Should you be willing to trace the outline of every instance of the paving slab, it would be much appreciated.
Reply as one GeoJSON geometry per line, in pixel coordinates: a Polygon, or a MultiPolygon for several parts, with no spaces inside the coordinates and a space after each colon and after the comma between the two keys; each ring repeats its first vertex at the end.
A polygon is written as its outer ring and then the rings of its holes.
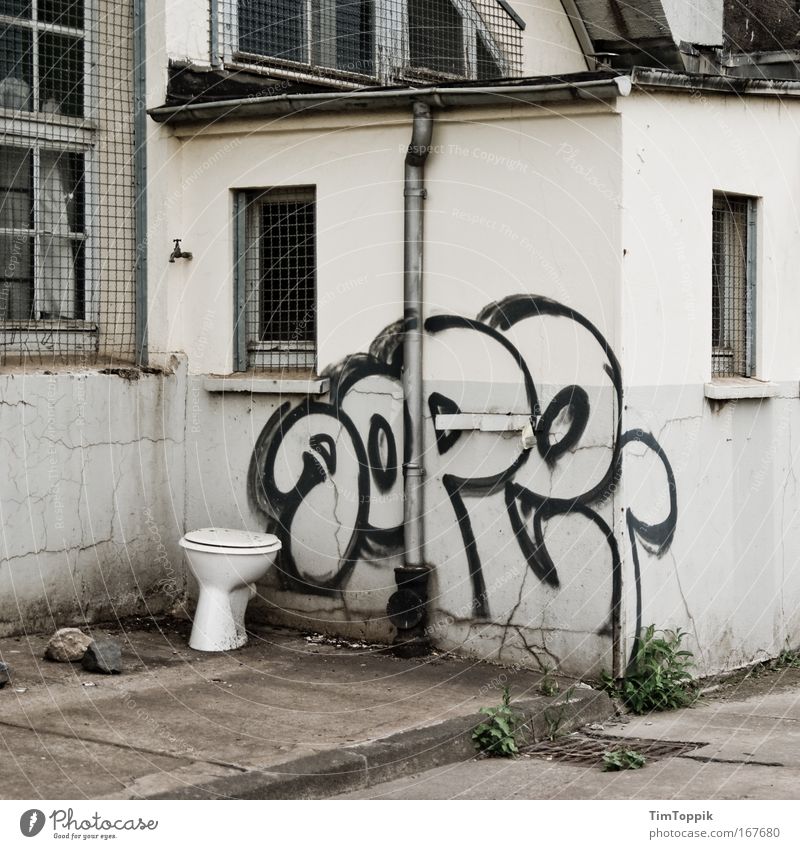
{"type": "Polygon", "coordinates": [[[756,681],[725,685],[693,707],[677,711],[616,718],[594,726],[593,733],[606,740],[609,749],[626,740],[651,740],[699,743],[697,748],[673,757],[650,761],[643,769],[603,773],[600,763],[578,764],[527,756],[512,760],[478,759],[449,765],[344,794],[336,798],[363,799],[733,799],[800,799],[800,669],[788,669],[763,675],[756,681]]]}
{"type": "MultiPolygon", "coordinates": [[[[543,711],[557,700],[539,695],[541,678],[536,673],[438,655],[416,660],[401,660],[374,646],[277,629],[257,628],[245,649],[212,655],[187,648],[188,623],[140,621],[90,629],[93,639],[111,636],[122,644],[123,674],[112,676],[93,674],[77,664],[52,663],[42,658],[48,634],[0,640],[0,659],[14,665],[14,683],[0,692],[0,728],[8,737],[4,788],[6,797],[71,798],[85,777],[86,793],[117,798],[306,798],[323,796],[472,755],[471,730],[480,719],[478,708],[500,702],[503,685],[527,705],[531,726],[544,723],[543,711]],[[65,784],[60,770],[40,769],[33,763],[45,738],[62,754],[70,753],[71,781],[65,784]]],[[[614,709],[606,696],[585,688],[566,701],[568,725],[607,717],[614,709]]]]}

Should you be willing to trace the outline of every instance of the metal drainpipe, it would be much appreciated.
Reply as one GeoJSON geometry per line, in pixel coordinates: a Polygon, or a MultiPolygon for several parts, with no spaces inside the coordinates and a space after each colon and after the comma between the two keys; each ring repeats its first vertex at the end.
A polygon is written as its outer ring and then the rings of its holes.
{"type": "Polygon", "coordinates": [[[423,266],[425,182],[424,169],[430,150],[433,128],[433,120],[429,105],[416,101],[413,106],[413,131],[405,161],[404,205],[404,315],[403,386],[406,409],[406,453],[404,468],[404,564],[395,570],[397,589],[388,602],[387,613],[398,631],[394,643],[395,651],[405,656],[413,656],[427,653],[431,647],[426,632],[429,566],[425,563],[424,544],[424,412],[422,356],[423,336],[423,266]]]}

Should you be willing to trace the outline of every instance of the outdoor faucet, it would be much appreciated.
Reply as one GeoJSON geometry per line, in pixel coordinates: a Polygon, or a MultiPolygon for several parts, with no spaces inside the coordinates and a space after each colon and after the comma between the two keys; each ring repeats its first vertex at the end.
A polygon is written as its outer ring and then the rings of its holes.
{"type": "Polygon", "coordinates": [[[182,251],[180,246],[181,240],[179,239],[174,239],[174,247],[172,252],[169,257],[169,262],[174,263],[176,259],[182,259],[191,260],[194,255],[190,252],[182,251]]]}

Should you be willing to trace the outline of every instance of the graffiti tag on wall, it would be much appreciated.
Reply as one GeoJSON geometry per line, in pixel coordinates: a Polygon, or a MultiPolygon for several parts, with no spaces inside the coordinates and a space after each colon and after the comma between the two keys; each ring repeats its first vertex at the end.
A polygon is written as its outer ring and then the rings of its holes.
{"type": "MultiPolygon", "coordinates": [[[[457,474],[447,470],[447,458],[465,432],[436,429],[434,447],[445,463],[441,481],[450,503],[463,548],[477,619],[490,620],[493,612],[468,504],[501,492],[509,526],[525,563],[537,580],[554,589],[560,586],[559,569],[549,549],[544,528],[554,518],[580,515],[598,529],[608,548],[612,572],[610,616],[602,631],[609,632],[620,611],[622,591],[622,563],[616,535],[598,509],[614,495],[621,478],[623,449],[631,444],[651,453],[665,472],[669,510],[660,522],[646,523],[629,507],[624,511],[636,591],[636,635],[641,629],[642,604],[640,547],[659,558],[669,549],[678,523],[675,478],[667,456],[652,434],[638,430],[623,431],[622,371],[613,350],[595,325],[574,309],[542,296],[518,295],[487,305],[474,319],[456,315],[436,315],[426,320],[425,329],[432,339],[455,333],[474,334],[512,362],[524,387],[526,409],[535,420],[535,450],[518,450],[505,467],[488,474],[457,474]],[[522,469],[537,462],[553,471],[580,447],[592,410],[589,392],[577,383],[562,386],[543,409],[536,377],[525,356],[512,341],[513,332],[544,319],[569,322],[592,340],[614,396],[612,433],[603,469],[575,493],[544,491],[523,480],[522,469]]],[[[402,322],[397,322],[380,333],[366,353],[353,354],[324,372],[330,384],[329,401],[307,398],[297,405],[283,404],[270,419],[256,441],[249,472],[249,498],[267,519],[267,530],[280,538],[283,544],[278,566],[284,588],[301,593],[336,595],[344,591],[359,561],[377,567],[397,560],[402,552],[403,533],[401,508],[404,414],[402,399],[402,322]],[[311,526],[324,533],[320,516],[329,515],[330,557],[307,548],[303,529],[311,526]],[[387,418],[368,398],[394,398],[395,415],[387,418]]],[[[427,401],[432,420],[443,413],[460,413],[459,404],[440,392],[431,392],[427,401]]]]}

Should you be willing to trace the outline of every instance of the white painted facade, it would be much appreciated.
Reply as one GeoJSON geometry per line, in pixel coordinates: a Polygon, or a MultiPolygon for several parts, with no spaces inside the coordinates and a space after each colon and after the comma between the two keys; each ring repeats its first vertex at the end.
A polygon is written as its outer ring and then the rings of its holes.
{"type": "MultiPolygon", "coordinates": [[[[653,434],[655,446],[634,438],[623,449],[622,477],[610,498],[586,505],[598,518],[569,511],[545,523],[546,544],[558,570],[558,588],[533,574],[515,538],[503,492],[466,499],[487,590],[488,612],[478,616],[465,543],[444,484],[445,474],[475,479],[509,466],[520,453],[518,435],[467,429],[449,453],[439,454],[431,418],[426,433],[428,561],[435,567],[431,630],[438,645],[484,657],[595,672],[610,667],[613,552],[598,523],[610,527],[621,560],[623,657],[636,629],[636,585],[627,510],[640,522],[655,525],[670,518],[669,468],[675,475],[677,520],[667,545],[636,537],[641,573],[641,624],[684,628],[705,674],[770,657],[796,641],[799,580],[792,567],[797,549],[792,428],[798,390],[794,333],[782,318],[796,306],[788,272],[797,262],[796,168],[768,169],[747,150],[785,150],[795,142],[796,104],[765,97],[742,100],[711,93],[637,91],[608,105],[488,108],[439,113],[427,173],[425,317],[450,314],[474,318],[491,301],[526,293],[545,296],[586,316],[620,360],[624,398],[622,432],[653,434]],[[705,398],[710,377],[710,270],[711,198],[714,190],[759,196],[758,377],[778,383],[778,398],[720,401],[705,398]]],[[[279,404],[302,405],[302,397],[205,391],[200,375],[230,371],[231,346],[230,189],[313,183],[319,202],[319,371],[369,347],[377,332],[400,316],[402,295],[402,158],[410,131],[409,114],[388,112],[366,117],[290,118],[177,129],[184,175],[215,161],[183,194],[187,245],[200,246],[184,284],[191,310],[183,316],[194,424],[187,434],[187,525],[228,524],[262,530],[270,519],[246,490],[254,443],[279,404]],[[218,157],[227,146],[235,145],[235,156],[218,157]]],[[[580,443],[550,468],[536,452],[514,481],[549,498],[575,498],[603,480],[611,462],[617,410],[607,355],[587,330],[562,317],[536,320],[508,334],[534,375],[543,410],[562,388],[576,383],[586,391],[592,412],[580,443]]],[[[298,573],[314,585],[334,579],[356,522],[360,492],[348,434],[329,415],[310,415],[287,427],[274,460],[276,479],[285,490],[298,481],[311,436],[326,432],[342,452],[336,473],[315,488],[291,522],[298,573]]],[[[518,367],[497,344],[454,329],[425,337],[425,392],[446,394],[479,424],[490,415],[527,412],[518,367]]],[[[385,613],[399,554],[358,559],[339,596],[287,590],[275,572],[262,587],[269,616],[278,621],[386,639],[392,634],[385,613]]],[[[370,416],[380,412],[401,440],[402,394],[391,380],[371,378],[340,405],[366,441],[370,416]]],[[[370,506],[370,524],[385,529],[399,525],[403,511],[398,481],[370,506]]],[[[562,417],[554,429],[563,436],[570,422],[562,417]]]]}
{"type": "MultiPolygon", "coordinates": [[[[638,89],[611,102],[512,103],[436,111],[433,147],[427,167],[424,378],[426,395],[455,401],[466,429],[437,442],[433,410],[426,419],[426,559],[433,568],[429,633],[437,646],[485,658],[589,675],[624,666],[638,624],[686,630],[704,675],[765,659],[800,640],[795,428],[800,359],[791,322],[797,296],[789,271],[798,265],[797,103],[792,99],[638,89]],[[715,189],[759,197],[757,377],[777,384],[777,398],[723,401],[707,399],[711,370],[711,200],[715,189]],[[561,454],[545,448],[567,439],[576,419],[551,406],[550,440],[523,456],[519,433],[499,431],[496,416],[531,414],[520,361],[532,375],[542,413],[568,392],[585,406],[585,425],[561,454]],[[499,330],[491,305],[512,297],[540,312],[499,330]],[[519,465],[502,483],[481,492],[477,483],[519,465]],[[483,328],[447,327],[447,316],[476,320],[483,328]],[[612,610],[618,592],[620,630],[615,658],[612,610]],[[537,512],[545,543],[535,544],[537,512]]],[[[268,117],[172,127],[148,124],[148,332],[151,361],[170,370],[130,383],[115,375],[59,374],[58,398],[86,384],[97,417],[80,433],[56,441],[58,466],[68,468],[74,492],[57,545],[44,530],[51,506],[38,508],[35,493],[48,491],[47,439],[27,428],[29,407],[0,408],[9,450],[36,438],[37,460],[15,455],[2,503],[10,570],[0,573],[6,630],[41,625],[39,579],[70,620],[137,610],[132,593],[166,606],[163,580],[185,581],[176,541],[186,529],[212,525],[262,530],[284,525],[291,536],[291,569],[284,558],[268,576],[253,607],[273,621],[387,641],[393,634],[385,610],[401,557],[396,535],[402,521],[402,472],[390,467],[402,463],[403,396],[395,374],[358,373],[343,396],[223,390],[213,377],[233,370],[233,200],[236,190],[313,184],[317,199],[318,372],[331,374],[403,316],[403,161],[412,130],[409,109],[376,109],[362,113],[268,117]],[[290,510],[258,489],[265,479],[287,495],[305,478],[307,462],[324,471],[290,510]],[[190,262],[167,263],[173,237],[194,255],[190,262]],[[106,472],[90,488],[82,480],[88,456],[106,472]],[[112,406],[127,432],[107,428],[112,406]],[[337,458],[313,448],[321,436],[337,458]]],[[[164,103],[168,59],[208,63],[207,4],[185,0],[161,16],[162,3],[148,4],[148,104],[164,103]]],[[[525,63],[530,74],[557,74],[586,69],[570,24],[557,2],[515,3],[527,23],[525,63]]],[[[37,427],[48,428],[48,375],[26,377],[33,401],[6,374],[7,393],[35,405],[37,427]]],[[[72,433],[65,400],[54,407],[60,433],[72,433]]]]}

